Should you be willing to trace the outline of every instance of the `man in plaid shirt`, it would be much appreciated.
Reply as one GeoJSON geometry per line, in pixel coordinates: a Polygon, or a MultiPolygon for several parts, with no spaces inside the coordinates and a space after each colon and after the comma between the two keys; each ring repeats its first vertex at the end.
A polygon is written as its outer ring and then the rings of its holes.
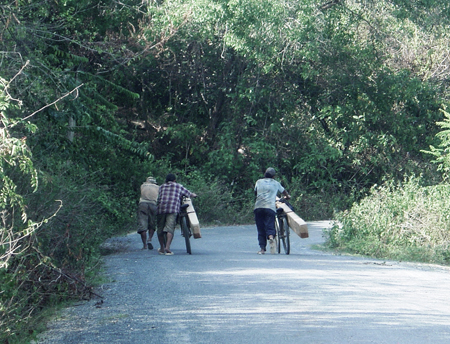
{"type": "Polygon", "coordinates": [[[157,201],[157,228],[158,238],[161,247],[158,250],[159,254],[174,255],[170,249],[170,246],[173,239],[173,236],[176,224],[176,220],[180,210],[181,201],[182,197],[188,197],[192,198],[197,197],[197,195],[189,191],[180,184],[176,183],[176,175],[169,173],[166,178],[166,182],[160,186],[157,201]],[[166,245],[164,248],[164,232],[167,233],[167,238],[166,245]]]}

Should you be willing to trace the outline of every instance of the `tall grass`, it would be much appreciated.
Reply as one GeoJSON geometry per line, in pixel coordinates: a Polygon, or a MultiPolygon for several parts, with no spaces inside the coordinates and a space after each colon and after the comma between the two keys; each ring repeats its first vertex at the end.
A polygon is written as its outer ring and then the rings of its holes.
{"type": "Polygon", "coordinates": [[[382,186],[374,186],[371,190],[370,195],[348,210],[336,214],[336,223],[327,234],[327,246],[341,250],[381,258],[445,264],[450,264],[450,202],[450,185],[421,186],[419,178],[411,178],[400,184],[388,183],[382,186]]]}

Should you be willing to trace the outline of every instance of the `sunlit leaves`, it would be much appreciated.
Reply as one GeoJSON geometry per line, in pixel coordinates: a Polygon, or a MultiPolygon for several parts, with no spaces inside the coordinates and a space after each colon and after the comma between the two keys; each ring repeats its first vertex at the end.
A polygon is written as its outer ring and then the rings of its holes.
{"type": "Polygon", "coordinates": [[[436,122],[438,126],[439,125],[442,130],[435,135],[439,139],[439,143],[437,147],[430,145],[430,150],[423,152],[430,154],[435,157],[434,161],[438,166],[440,171],[442,171],[446,180],[450,179],[450,114],[447,110],[442,110],[445,117],[443,121],[436,122]]]}

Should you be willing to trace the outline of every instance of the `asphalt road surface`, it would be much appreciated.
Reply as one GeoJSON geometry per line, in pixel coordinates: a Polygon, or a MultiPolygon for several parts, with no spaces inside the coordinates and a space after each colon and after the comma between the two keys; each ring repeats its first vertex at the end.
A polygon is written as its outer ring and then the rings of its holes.
{"type": "Polygon", "coordinates": [[[111,241],[123,251],[105,257],[105,271],[111,280],[96,291],[104,298],[77,304],[60,312],[37,343],[97,343],[177,343],[277,344],[292,343],[378,343],[397,344],[450,343],[450,270],[438,266],[378,260],[342,255],[335,255],[312,249],[312,245],[322,242],[322,230],[329,222],[309,222],[310,239],[301,239],[292,232],[290,255],[258,255],[257,235],[255,225],[229,227],[203,228],[201,239],[191,240],[193,255],[186,254],[183,239],[177,229],[172,248],[175,256],[158,255],[156,250],[142,250],[139,236],[135,233],[111,241]]]}

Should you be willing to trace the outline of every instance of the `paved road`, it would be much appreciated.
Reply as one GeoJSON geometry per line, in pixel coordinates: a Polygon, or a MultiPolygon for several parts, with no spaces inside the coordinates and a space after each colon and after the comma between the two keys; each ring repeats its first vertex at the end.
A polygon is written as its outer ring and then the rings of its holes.
{"type": "Polygon", "coordinates": [[[321,230],[327,226],[328,222],[313,222],[309,224],[310,239],[302,239],[293,235],[291,255],[257,255],[256,226],[206,228],[202,230],[203,239],[192,240],[193,255],[188,255],[184,252],[182,237],[176,236],[173,245],[174,256],[159,256],[156,251],[140,251],[139,236],[134,233],[115,242],[126,243],[124,251],[106,257],[106,271],[114,281],[106,284],[98,291],[105,297],[102,305],[95,305],[100,300],[94,300],[65,309],[49,326],[49,331],[42,335],[39,343],[77,343],[177,343],[277,344],[292,343],[318,344],[323,343],[377,343],[395,344],[450,343],[450,275],[448,269],[429,265],[393,262],[330,254],[311,249],[311,245],[322,242],[321,230]]]}

